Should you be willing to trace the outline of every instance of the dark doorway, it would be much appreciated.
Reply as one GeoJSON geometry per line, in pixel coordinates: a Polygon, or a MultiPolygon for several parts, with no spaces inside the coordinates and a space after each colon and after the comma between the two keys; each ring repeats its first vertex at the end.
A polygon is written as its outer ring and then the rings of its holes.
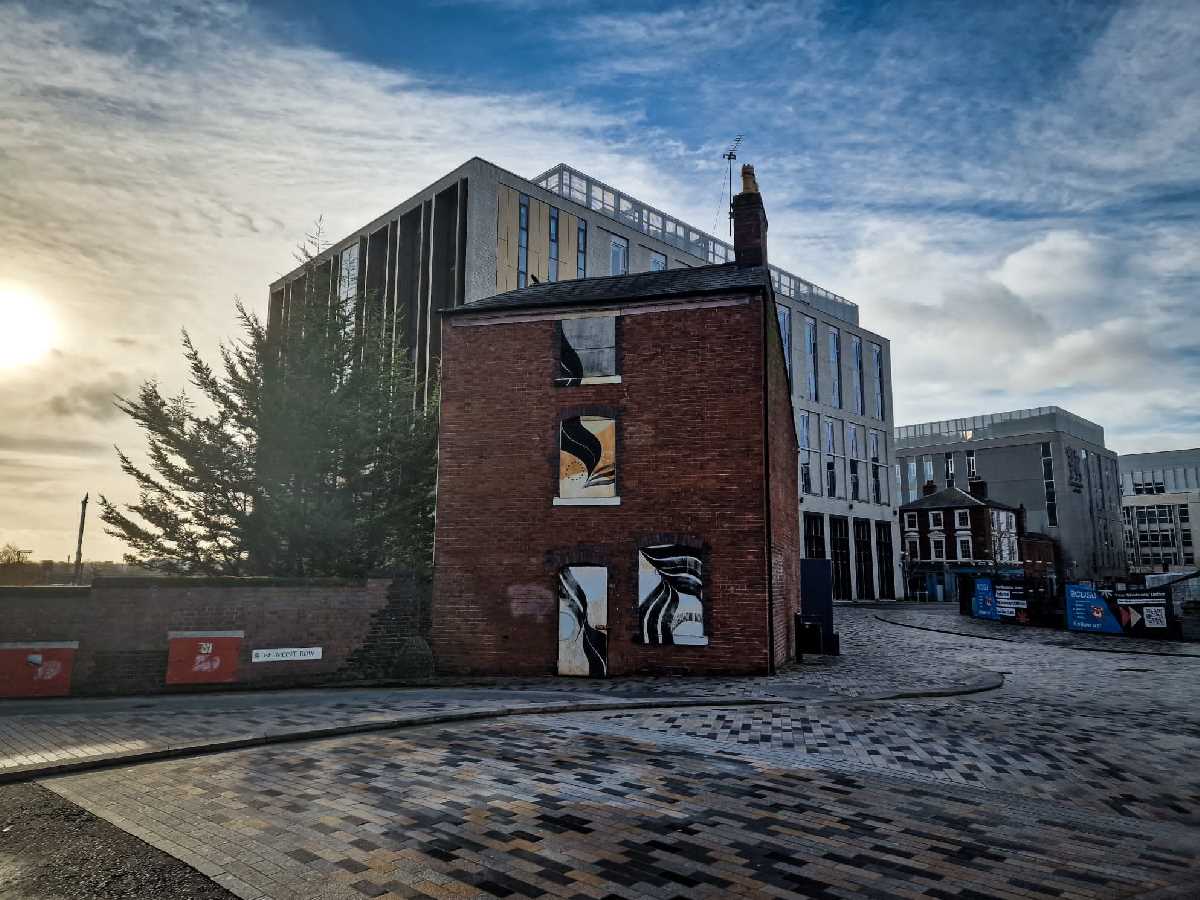
{"type": "Polygon", "coordinates": [[[830,524],[830,550],[833,574],[833,595],[836,600],[852,600],[851,588],[849,521],[844,517],[831,516],[829,520],[830,524]]]}
{"type": "Polygon", "coordinates": [[[824,515],[820,513],[804,513],[804,554],[805,558],[820,559],[826,558],[824,521],[824,515]]]}
{"type": "Polygon", "coordinates": [[[854,530],[854,542],[855,572],[857,583],[857,593],[859,599],[875,600],[874,567],[872,548],[871,521],[863,519],[855,519],[853,524],[854,530]]]}
{"type": "Polygon", "coordinates": [[[895,600],[894,558],[893,553],[892,531],[890,522],[876,522],[876,554],[879,571],[879,599],[895,600]]]}

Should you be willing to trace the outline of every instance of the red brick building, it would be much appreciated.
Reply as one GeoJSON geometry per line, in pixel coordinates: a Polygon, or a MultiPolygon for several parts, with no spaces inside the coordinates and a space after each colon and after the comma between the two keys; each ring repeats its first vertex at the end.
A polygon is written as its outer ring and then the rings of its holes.
{"type": "Polygon", "coordinates": [[[734,203],[737,263],[540,284],[444,312],[442,332],[443,385],[431,644],[439,673],[601,674],[769,672],[794,652],[793,616],[798,606],[797,450],[789,383],[766,259],[766,217],[751,173],[734,203]]]}

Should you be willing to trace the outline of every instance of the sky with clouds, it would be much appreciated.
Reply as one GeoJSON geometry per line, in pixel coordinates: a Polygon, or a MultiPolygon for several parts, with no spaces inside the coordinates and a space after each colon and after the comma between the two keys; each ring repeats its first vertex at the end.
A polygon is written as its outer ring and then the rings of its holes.
{"type": "MultiPolygon", "coordinates": [[[[206,349],[234,332],[233,297],[263,310],[267,283],[293,266],[292,249],[319,214],[334,239],[357,228],[474,154],[531,177],[561,160],[709,230],[718,216],[724,168],[720,153],[736,133],[746,135],[741,159],[755,163],[770,217],[772,261],[860,303],[863,325],[891,338],[898,424],[1051,403],[1104,424],[1110,448],[1125,452],[1200,446],[1198,287],[1200,283],[1200,20],[1193,2],[913,2],[675,3],[477,2],[292,4],[149,0],[0,2],[0,304],[0,328],[20,317],[12,298],[35,296],[56,323],[53,349],[36,362],[0,370],[0,535],[43,559],[71,553],[80,495],[131,496],[112,447],[138,449],[139,435],[112,407],[111,398],[152,377],[173,391],[184,384],[177,336],[183,327],[206,349]]],[[[92,527],[85,556],[117,559],[122,548],[92,527]]]]}

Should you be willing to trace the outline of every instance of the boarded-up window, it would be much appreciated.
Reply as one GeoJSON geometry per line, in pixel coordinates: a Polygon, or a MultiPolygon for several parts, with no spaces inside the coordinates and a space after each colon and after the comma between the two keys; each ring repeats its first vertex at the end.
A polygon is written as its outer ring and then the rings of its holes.
{"type": "Polygon", "coordinates": [[[562,420],[560,427],[559,494],[560,498],[610,498],[616,496],[615,461],[616,429],[615,419],[597,416],[576,416],[562,420]]]}
{"type": "Polygon", "coordinates": [[[595,382],[599,379],[609,379],[616,376],[615,334],[615,316],[606,316],[563,320],[558,323],[559,351],[559,368],[556,382],[562,387],[595,382]]]}
{"type": "Polygon", "coordinates": [[[646,644],[669,645],[708,645],[705,629],[702,572],[702,563],[698,551],[692,548],[669,544],[644,547],[638,551],[638,589],[639,641],[646,644]]]}

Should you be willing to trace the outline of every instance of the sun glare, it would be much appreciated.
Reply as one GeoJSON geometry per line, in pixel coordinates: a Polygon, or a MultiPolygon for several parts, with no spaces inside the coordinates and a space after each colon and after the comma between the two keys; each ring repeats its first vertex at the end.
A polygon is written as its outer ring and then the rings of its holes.
{"type": "Polygon", "coordinates": [[[45,303],[32,292],[19,285],[0,283],[0,370],[17,368],[34,363],[46,355],[54,344],[57,331],[54,321],[45,303]]]}

